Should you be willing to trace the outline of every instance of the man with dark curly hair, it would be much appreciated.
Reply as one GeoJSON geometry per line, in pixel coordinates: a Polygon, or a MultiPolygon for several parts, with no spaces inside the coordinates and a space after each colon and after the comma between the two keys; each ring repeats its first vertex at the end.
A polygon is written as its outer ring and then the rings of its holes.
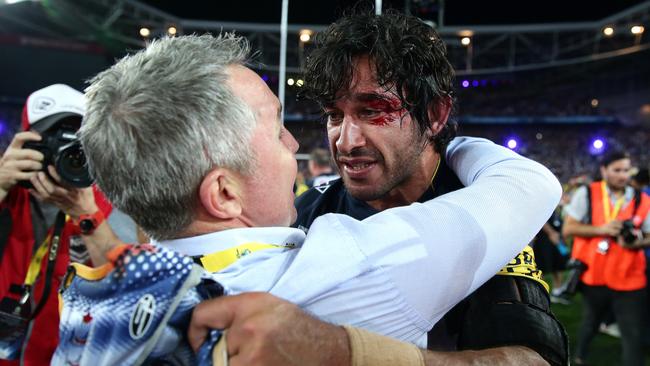
{"type": "MultiPolygon", "coordinates": [[[[331,212],[344,213],[358,219],[363,219],[385,209],[425,200],[462,188],[461,182],[445,162],[444,153],[449,142],[455,137],[457,124],[450,118],[454,106],[453,89],[454,71],[446,56],[445,45],[435,30],[418,19],[395,12],[389,12],[382,15],[358,14],[343,17],[317,36],[314,49],[307,59],[304,96],[320,103],[327,120],[327,131],[333,158],[340,171],[341,179],[307,192],[297,200],[298,218],[295,226],[307,229],[318,216],[331,212]]],[[[554,365],[567,364],[568,344],[565,331],[550,311],[548,288],[536,267],[531,248],[527,248],[492,279],[446,315],[428,335],[428,348],[436,351],[481,350],[473,354],[475,360],[490,360],[499,364],[532,364],[543,359],[554,365]],[[519,358],[522,348],[518,345],[536,351],[519,358]]],[[[427,278],[418,278],[413,281],[435,281],[427,278]]],[[[444,357],[454,357],[452,352],[444,357]]]]}

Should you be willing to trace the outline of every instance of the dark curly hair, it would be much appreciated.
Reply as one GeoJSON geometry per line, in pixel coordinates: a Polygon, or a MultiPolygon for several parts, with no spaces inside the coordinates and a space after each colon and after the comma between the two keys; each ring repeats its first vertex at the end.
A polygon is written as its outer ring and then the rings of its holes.
{"type": "MultiPolygon", "coordinates": [[[[418,123],[419,133],[423,135],[432,127],[427,108],[445,103],[453,105],[453,94],[452,85],[454,77],[454,70],[446,56],[445,44],[434,29],[417,18],[390,10],[381,15],[367,12],[346,15],[316,36],[314,48],[306,59],[305,84],[300,96],[315,100],[323,105],[334,101],[339,91],[348,89],[353,78],[354,63],[358,57],[368,56],[375,68],[377,82],[387,90],[394,87],[403,106],[418,123]]],[[[443,151],[456,134],[457,124],[451,118],[441,131],[431,139],[437,152],[443,151]]]]}

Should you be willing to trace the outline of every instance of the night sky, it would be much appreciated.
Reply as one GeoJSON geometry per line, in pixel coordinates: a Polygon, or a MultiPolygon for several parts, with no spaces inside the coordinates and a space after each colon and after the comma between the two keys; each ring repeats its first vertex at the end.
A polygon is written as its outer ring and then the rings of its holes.
{"type": "MultiPolygon", "coordinates": [[[[475,1],[447,0],[445,4],[445,25],[506,24],[562,22],[592,21],[601,19],[642,2],[637,0],[611,0],[605,1],[559,0],[475,1]]],[[[267,23],[279,23],[281,0],[241,0],[235,1],[177,0],[143,0],[143,2],[182,18],[212,20],[267,23]]],[[[289,24],[327,24],[332,22],[346,9],[361,1],[358,0],[332,0],[328,1],[302,0],[290,0],[289,15],[289,24]]],[[[384,8],[391,7],[404,10],[405,0],[383,0],[384,8]]],[[[427,18],[426,12],[417,13],[413,6],[411,11],[420,17],[427,18]]],[[[420,3],[434,3],[429,0],[420,0],[420,3]]],[[[373,0],[360,2],[374,4],[373,0]]]]}

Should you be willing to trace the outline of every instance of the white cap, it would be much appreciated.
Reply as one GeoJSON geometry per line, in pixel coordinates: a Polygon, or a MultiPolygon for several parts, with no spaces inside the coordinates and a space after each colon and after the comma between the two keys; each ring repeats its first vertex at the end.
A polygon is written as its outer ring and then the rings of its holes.
{"type": "Polygon", "coordinates": [[[27,120],[30,127],[45,118],[56,114],[63,113],[75,114],[83,117],[85,110],[85,99],[84,94],[64,84],[55,84],[36,91],[29,96],[27,102],[27,120]]]}

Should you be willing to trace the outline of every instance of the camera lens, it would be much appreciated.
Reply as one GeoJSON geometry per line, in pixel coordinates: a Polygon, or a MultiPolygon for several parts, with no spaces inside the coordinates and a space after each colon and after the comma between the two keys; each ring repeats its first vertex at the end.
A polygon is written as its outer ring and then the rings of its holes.
{"type": "Polygon", "coordinates": [[[56,160],[56,168],[57,172],[65,182],[75,187],[81,188],[90,186],[92,184],[92,180],[86,166],[86,160],[85,155],[79,142],[75,141],[61,148],[56,160]]]}

